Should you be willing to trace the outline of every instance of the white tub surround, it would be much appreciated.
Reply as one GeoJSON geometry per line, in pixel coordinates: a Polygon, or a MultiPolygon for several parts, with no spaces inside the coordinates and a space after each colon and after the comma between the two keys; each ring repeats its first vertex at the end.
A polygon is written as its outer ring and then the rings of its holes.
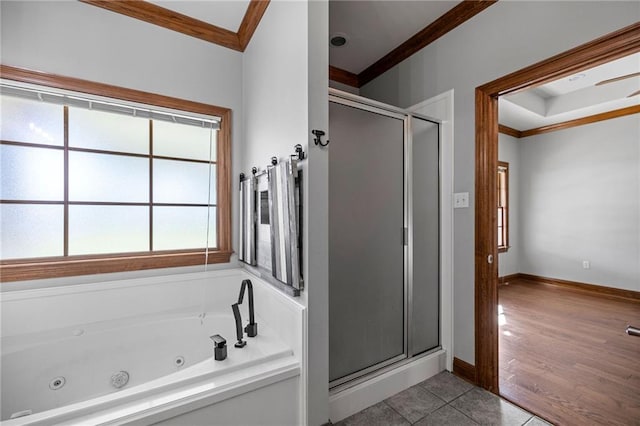
{"type": "MultiPolygon", "coordinates": [[[[173,276],[7,292],[2,293],[2,407],[3,425],[50,424],[148,424],[166,421],[170,424],[189,423],[204,415],[208,424],[300,424],[305,415],[301,411],[302,336],[304,308],[254,276],[242,270],[225,270],[173,276]],[[243,348],[235,348],[236,336],[231,304],[236,303],[242,279],[250,279],[253,284],[258,335],[253,338],[243,337],[248,344],[243,348]],[[222,361],[213,360],[213,344],[208,336],[220,333],[227,341],[228,357],[222,361]],[[128,373],[128,384],[118,389],[113,386],[114,377],[121,371],[128,373]],[[25,413],[33,414],[8,420],[12,414],[25,413]]],[[[246,302],[240,305],[244,327],[249,317],[246,302]]],[[[125,381],[126,375],[119,375],[118,379],[125,381]]]]}

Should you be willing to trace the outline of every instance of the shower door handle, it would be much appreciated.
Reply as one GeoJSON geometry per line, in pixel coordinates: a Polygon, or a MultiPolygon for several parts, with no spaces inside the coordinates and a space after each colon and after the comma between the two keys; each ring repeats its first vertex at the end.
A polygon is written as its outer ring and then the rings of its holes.
{"type": "Polygon", "coordinates": [[[633,336],[640,337],[640,328],[639,328],[629,325],[626,329],[626,333],[631,336],[633,336]]]}

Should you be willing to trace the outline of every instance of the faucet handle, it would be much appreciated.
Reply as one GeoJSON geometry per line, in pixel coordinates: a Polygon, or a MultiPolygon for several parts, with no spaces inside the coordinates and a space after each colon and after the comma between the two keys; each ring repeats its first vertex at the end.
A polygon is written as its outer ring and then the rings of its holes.
{"type": "Polygon", "coordinates": [[[209,337],[214,343],[214,356],[215,360],[220,361],[226,359],[227,355],[227,351],[226,340],[221,335],[217,334],[209,337]]]}
{"type": "Polygon", "coordinates": [[[258,333],[257,328],[258,324],[254,322],[255,323],[250,323],[245,326],[244,330],[247,334],[248,337],[255,337],[258,333]]]}
{"type": "Polygon", "coordinates": [[[242,340],[243,336],[242,323],[241,315],[239,310],[238,303],[232,304],[232,308],[234,316],[236,328],[237,342],[233,345],[237,348],[243,348],[246,344],[246,342],[242,340]]]}

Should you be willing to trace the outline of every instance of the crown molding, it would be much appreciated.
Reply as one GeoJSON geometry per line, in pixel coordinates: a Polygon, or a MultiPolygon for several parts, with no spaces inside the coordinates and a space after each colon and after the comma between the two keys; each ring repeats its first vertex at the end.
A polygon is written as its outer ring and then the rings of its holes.
{"type": "Polygon", "coordinates": [[[478,1],[468,0],[460,3],[383,57],[357,75],[361,87],[425,47],[438,39],[498,1],[496,0],[482,0],[478,1]]]}
{"type": "Polygon", "coordinates": [[[143,0],[78,0],[83,3],[98,7],[172,30],[234,50],[243,52],[246,48],[260,21],[265,12],[270,0],[251,0],[237,33],[151,3],[143,0]]]}
{"type": "Polygon", "coordinates": [[[607,120],[634,114],[640,113],[640,105],[623,108],[614,110],[585,117],[540,127],[520,132],[522,138],[536,135],[570,128],[607,120]]]}
{"type": "Polygon", "coordinates": [[[577,119],[562,122],[522,131],[517,130],[499,123],[498,132],[518,138],[523,138],[540,134],[567,129],[570,128],[607,120],[625,116],[640,113],[640,105],[637,105],[609,111],[588,116],[577,119]]]}
{"type": "Polygon", "coordinates": [[[333,81],[337,82],[353,87],[360,87],[358,79],[358,75],[334,66],[329,66],[329,79],[333,81]]]}
{"type": "MultiPolygon", "coordinates": [[[[357,75],[357,80],[349,79],[350,83],[338,80],[333,80],[358,88],[366,84],[425,47],[435,41],[493,4],[498,0],[464,0],[390,52],[357,75]]],[[[352,74],[347,71],[332,67],[341,72],[336,75],[339,77],[344,73],[352,74]]]]}
{"type": "Polygon", "coordinates": [[[251,0],[238,30],[238,35],[241,51],[244,51],[248,45],[264,14],[271,0],[251,0]]]}
{"type": "Polygon", "coordinates": [[[499,133],[505,134],[516,138],[521,138],[522,136],[522,132],[513,128],[509,127],[505,125],[499,124],[499,128],[498,129],[499,133]]]}

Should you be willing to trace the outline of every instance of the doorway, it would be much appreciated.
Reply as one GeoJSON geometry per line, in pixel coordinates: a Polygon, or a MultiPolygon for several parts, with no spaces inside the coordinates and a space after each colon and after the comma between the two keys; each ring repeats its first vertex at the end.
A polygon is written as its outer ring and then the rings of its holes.
{"type": "Polygon", "coordinates": [[[526,68],[508,75],[476,88],[476,169],[475,254],[475,368],[476,378],[479,385],[497,394],[499,393],[498,370],[498,272],[497,261],[498,251],[496,234],[497,224],[497,195],[496,191],[498,162],[498,96],[514,93],[574,74],[581,71],[640,51],[640,24],[635,24],[526,68]]]}

